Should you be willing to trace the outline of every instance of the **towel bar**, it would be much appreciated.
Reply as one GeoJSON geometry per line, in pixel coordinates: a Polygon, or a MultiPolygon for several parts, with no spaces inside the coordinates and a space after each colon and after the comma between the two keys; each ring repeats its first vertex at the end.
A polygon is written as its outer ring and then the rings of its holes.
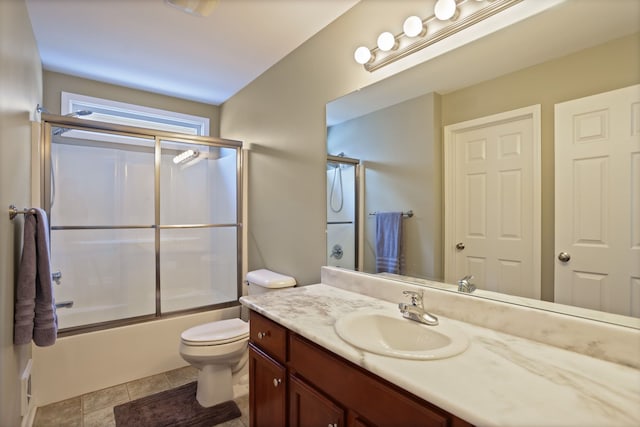
{"type": "MultiPolygon", "coordinates": [[[[402,212],[402,216],[410,218],[413,217],[414,214],[412,210],[410,210],[406,212],[402,212]]],[[[374,216],[379,212],[375,211],[377,212],[373,212],[369,213],[370,216],[374,216]]]]}
{"type": "Polygon", "coordinates": [[[9,216],[10,220],[13,220],[17,215],[21,214],[25,214],[29,213],[32,209],[28,209],[18,210],[16,206],[14,205],[10,205],[9,208],[9,216]]]}

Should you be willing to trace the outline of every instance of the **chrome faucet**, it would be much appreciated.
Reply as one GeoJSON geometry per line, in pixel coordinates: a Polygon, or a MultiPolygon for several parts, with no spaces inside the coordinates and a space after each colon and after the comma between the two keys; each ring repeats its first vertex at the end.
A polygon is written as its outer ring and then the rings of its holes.
{"type": "Polygon", "coordinates": [[[470,293],[474,292],[476,290],[476,286],[470,283],[470,281],[475,277],[472,275],[466,275],[466,276],[459,280],[458,283],[458,290],[459,292],[470,293]]]}
{"type": "Polygon", "coordinates": [[[414,291],[403,291],[404,295],[410,296],[411,300],[411,304],[401,303],[398,305],[403,317],[417,322],[432,326],[438,325],[438,321],[437,317],[425,311],[423,304],[423,292],[418,293],[414,291]]]}

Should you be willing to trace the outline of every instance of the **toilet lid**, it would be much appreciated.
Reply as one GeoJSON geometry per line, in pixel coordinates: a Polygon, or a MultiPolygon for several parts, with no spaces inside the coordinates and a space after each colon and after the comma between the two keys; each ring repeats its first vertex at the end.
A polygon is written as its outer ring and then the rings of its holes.
{"type": "Polygon", "coordinates": [[[191,345],[212,345],[228,343],[244,339],[249,336],[249,324],[237,318],[224,320],[216,321],[196,326],[185,330],[181,335],[181,340],[185,343],[191,345]]]}

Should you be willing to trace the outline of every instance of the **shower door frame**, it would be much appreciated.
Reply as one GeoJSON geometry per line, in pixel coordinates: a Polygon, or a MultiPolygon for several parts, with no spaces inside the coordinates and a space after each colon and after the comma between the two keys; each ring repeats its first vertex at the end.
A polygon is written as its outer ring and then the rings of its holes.
{"type": "MultiPolygon", "coordinates": [[[[327,154],[326,163],[332,162],[351,166],[355,167],[354,172],[354,204],[355,202],[354,213],[354,267],[354,271],[361,271],[362,264],[360,258],[360,247],[361,243],[360,238],[362,234],[360,228],[361,207],[360,198],[360,183],[361,163],[359,159],[341,156],[327,154]]],[[[330,225],[328,218],[325,222],[327,227],[327,231],[325,234],[325,247],[328,251],[328,226],[330,225]]],[[[324,204],[328,206],[328,201],[324,204]]],[[[328,265],[328,258],[326,263],[328,265]]]]}
{"type": "Polygon", "coordinates": [[[155,273],[155,313],[121,319],[116,319],[87,325],[70,327],[57,332],[60,337],[178,316],[215,309],[221,309],[239,305],[238,298],[242,295],[243,249],[242,245],[244,232],[242,204],[243,196],[243,143],[240,141],[211,137],[169,132],[152,129],[119,125],[80,118],[43,113],[41,117],[40,160],[40,204],[50,218],[51,214],[51,152],[52,140],[51,136],[53,127],[62,127],[66,129],[107,133],[120,136],[134,137],[154,141],[154,225],[98,226],[64,226],[54,227],[50,225],[49,234],[52,230],[127,229],[154,229],[155,273]],[[236,149],[236,223],[222,224],[160,225],[160,203],[161,141],[166,141],[231,149],[236,149]],[[160,233],[162,229],[191,228],[216,228],[218,227],[236,227],[236,300],[164,313],[161,310],[160,243],[160,233]]]}

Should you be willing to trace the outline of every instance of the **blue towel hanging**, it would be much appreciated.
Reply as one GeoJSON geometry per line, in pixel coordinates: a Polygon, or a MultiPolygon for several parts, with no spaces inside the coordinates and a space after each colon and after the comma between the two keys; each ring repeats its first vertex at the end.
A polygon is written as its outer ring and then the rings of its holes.
{"type": "Polygon", "coordinates": [[[402,226],[403,212],[376,212],[376,272],[387,272],[396,274],[400,274],[403,260],[402,247],[402,226]]]}

